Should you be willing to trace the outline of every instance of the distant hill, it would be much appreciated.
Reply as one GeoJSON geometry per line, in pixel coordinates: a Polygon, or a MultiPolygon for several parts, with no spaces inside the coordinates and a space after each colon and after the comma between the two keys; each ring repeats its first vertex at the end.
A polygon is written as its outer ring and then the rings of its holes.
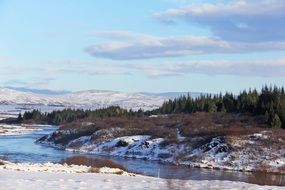
{"type": "MultiPolygon", "coordinates": [[[[4,105],[20,105],[24,106],[33,105],[40,105],[67,108],[94,109],[107,107],[112,106],[119,106],[126,109],[130,109],[137,110],[141,108],[145,110],[150,110],[155,109],[161,106],[163,102],[173,98],[188,94],[188,92],[177,92],[155,93],[129,93],[113,91],[101,90],[90,90],[75,92],[43,90],[11,87],[9,88],[0,88],[0,104],[4,105]]],[[[193,98],[202,94],[200,93],[193,93],[189,93],[193,98]]]]}

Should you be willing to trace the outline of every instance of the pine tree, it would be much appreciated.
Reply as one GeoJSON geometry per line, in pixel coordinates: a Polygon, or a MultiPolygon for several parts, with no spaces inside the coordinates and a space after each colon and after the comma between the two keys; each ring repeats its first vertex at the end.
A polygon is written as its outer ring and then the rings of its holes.
{"type": "Polygon", "coordinates": [[[275,114],[273,119],[271,123],[271,126],[275,128],[281,128],[282,124],[281,125],[281,121],[278,115],[276,114],[275,114]]]}
{"type": "Polygon", "coordinates": [[[217,107],[215,103],[210,103],[208,109],[208,110],[210,113],[217,112],[217,107]]]}
{"type": "Polygon", "coordinates": [[[265,116],[266,122],[270,123],[270,116],[268,111],[266,111],[265,116]]]}
{"type": "Polygon", "coordinates": [[[21,111],[18,115],[17,121],[20,122],[22,122],[23,118],[21,113],[21,111]]]}

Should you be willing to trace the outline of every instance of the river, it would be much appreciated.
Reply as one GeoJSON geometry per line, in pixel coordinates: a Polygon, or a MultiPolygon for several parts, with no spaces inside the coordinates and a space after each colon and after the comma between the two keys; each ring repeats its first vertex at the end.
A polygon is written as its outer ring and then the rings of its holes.
{"type": "MultiPolygon", "coordinates": [[[[280,175],[258,174],[247,173],[205,169],[197,168],[192,168],[163,163],[155,161],[151,161],[136,159],[112,157],[105,157],[87,154],[80,154],[92,158],[107,158],[125,167],[131,172],[140,173],[145,175],[164,178],[177,179],[210,180],[221,180],[240,181],[259,184],[276,185],[285,185],[285,177],[280,175]]],[[[58,128],[55,126],[35,126],[42,130],[37,130],[30,133],[18,135],[0,136],[0,155],[9,161],[18,162],[42,163],[47,162],[59,162],[66,158],[78,155],[80,155],[77,153],[70,152],[56,149],[36,143],[35,140],[45,135],[51,133],[58,128]]]]}

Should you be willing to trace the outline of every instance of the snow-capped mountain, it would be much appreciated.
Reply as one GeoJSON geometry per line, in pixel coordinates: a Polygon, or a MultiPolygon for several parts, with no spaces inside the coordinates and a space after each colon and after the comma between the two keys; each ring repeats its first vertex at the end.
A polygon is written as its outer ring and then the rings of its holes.
{"type": "Polygon", "coordinates": [[[11,105],[17,104],[18,105],[43,105],[50,106],[67,107],[89,109],[94,109],[106,107],[111,106],[119,106],[128,109],[133,109],[135,110],[141,108],[145,110],[153,109],[159,107],[168,97],[159,96],[153,95],[149,95],[141,93],[129,93],[110,91],[91,90],[87,91],[83,91],[58,95],[52,95],[38,94],[36,93],[19,91],[7,88],[0,88],[0,104],[11,105]]]}
{"type": "MultiPolygon", "coordinates": [[[[161,106],[163,102],[169,99],[175,98],[174,93],[165,93],[161,94],[147,93],[129,93],[113,91],[92,90],[84,91],[63,93],[59,94],[55,93],[50,93],[46,94],[40,93],[35,93],[36,91],[23,90],[19,90],[8,88],[0,88],[0,118],[15,117],[21,112],[22,113],[27,110],[39,109],[43,112],[50,112],[54,110],[60,110],[66,108],[94,109],[103,108],[111,106],[119,106],[123,108],[128,109],[139,110],[137,109],[150,110],[155,109],[161,106]]],[[[190,93],[194,98],[197,97],[197,93],[190,93]]],[[[176,98],[186,93],[177,93],[176,98]]]]}
{"type": "Polygon", "coordinates": [[[32,105],[33,104],[38,105],[36,104],[45,105],[60,105],[62,104],[61,100],[57,97],[55,96],[51,96],[47,95],[39,94],[28,92],[24,92],[11,89],[7,88],[0,88],[0,104],[7,104],[5,105],[14,104],[28,104],[32,105]]]}
{"type": "Polygon", "coordinates": [[[69,107],[78,107],[94,109],[98,108],[107,107],[112,105],[117,106],[128,109],[132,109],[136,110],[140,108],[145,110],[149,110],[157,108],[162,105],[163,102],[169,99],[165,97],[159,96],[150,95],[146,95],[142,93],[128,93],[111,91],[90,90],[86,91],[83,91],[65,94],[63,95],[53,96],[61,100],[62,104],[69,107]]]}

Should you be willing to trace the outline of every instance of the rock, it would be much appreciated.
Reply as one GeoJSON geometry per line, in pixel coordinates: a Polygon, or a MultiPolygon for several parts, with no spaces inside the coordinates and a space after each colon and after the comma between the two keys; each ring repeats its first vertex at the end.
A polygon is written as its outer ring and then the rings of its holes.
{"type": "Polygon", "coordinates": [[[119,140],[116,145],[116,147],[124,147],[128,146],[128,143],[122,140],[119,140]]]}

